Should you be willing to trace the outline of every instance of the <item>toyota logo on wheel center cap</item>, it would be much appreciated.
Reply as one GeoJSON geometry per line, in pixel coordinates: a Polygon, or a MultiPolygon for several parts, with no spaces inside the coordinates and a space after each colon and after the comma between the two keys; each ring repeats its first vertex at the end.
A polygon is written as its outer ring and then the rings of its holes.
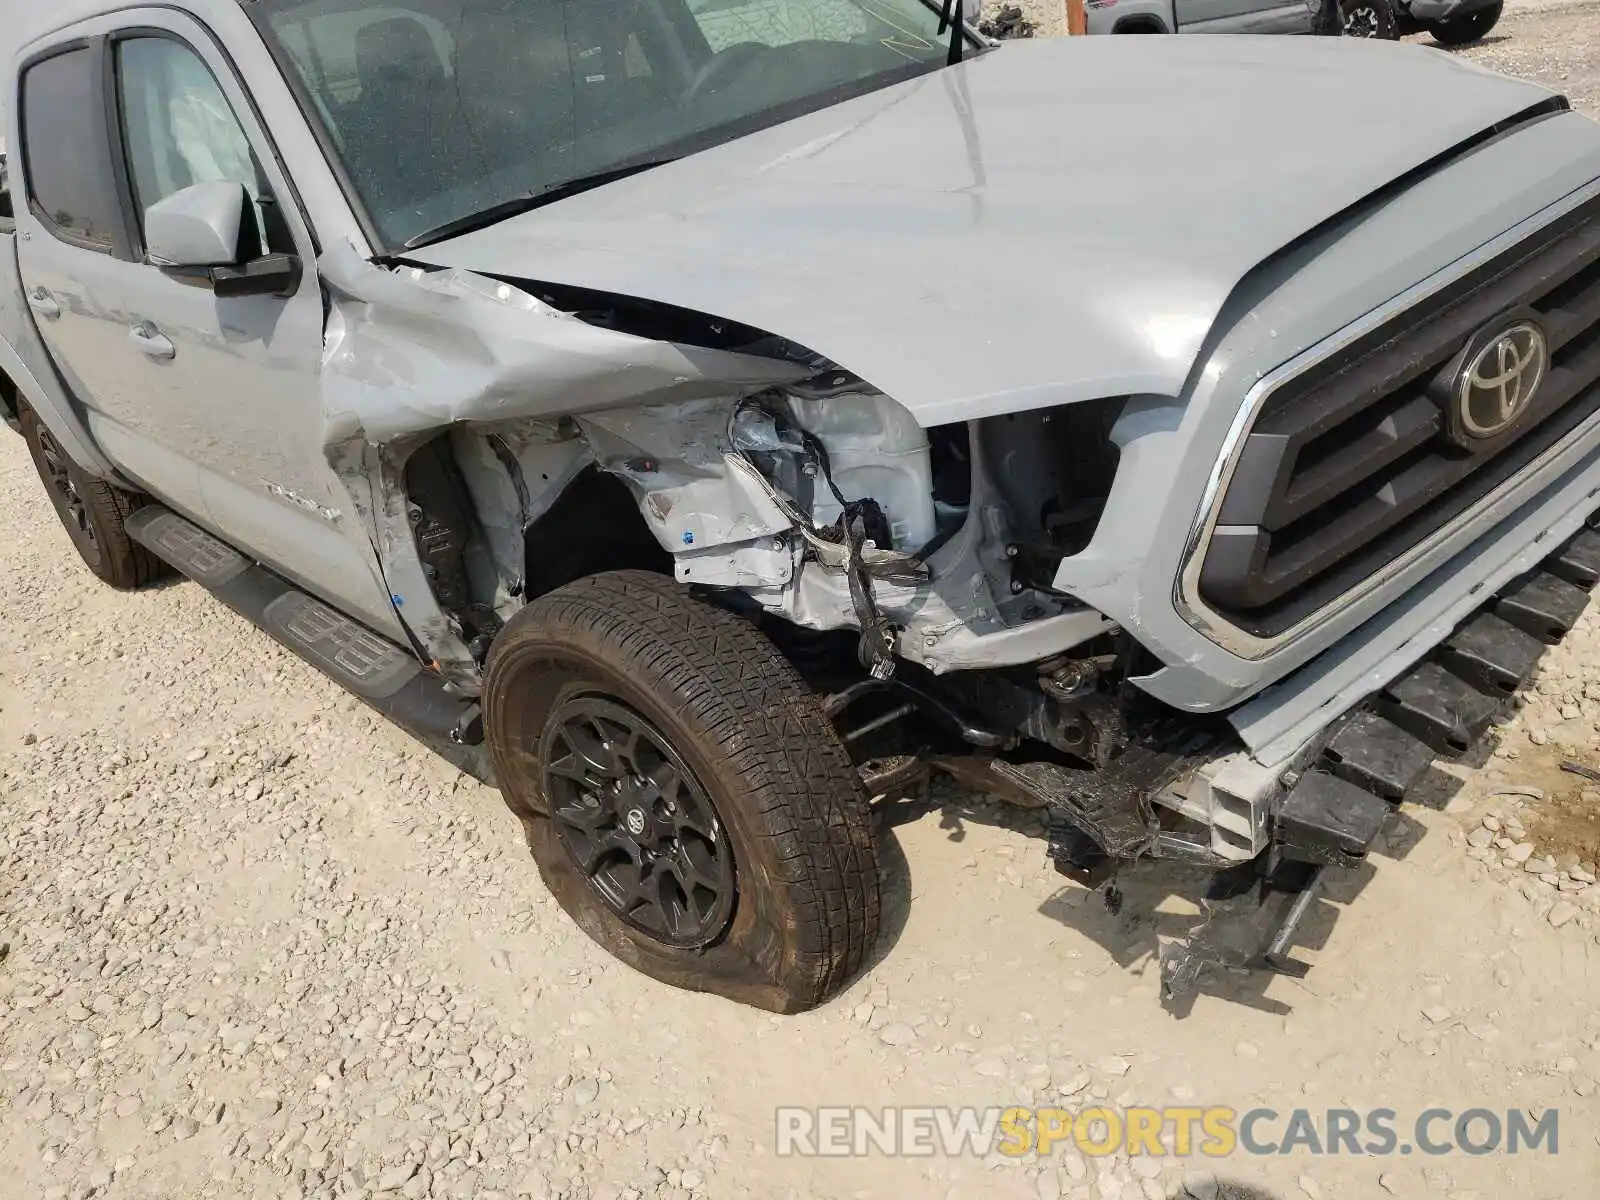
{"type": "Polygon", "coordinates": [[[1496,335],[1463,365],[1458,376],[1455,398],[1455,415],[1462,433],[1479,440],[1495,437],[1509,429],[1529,407],[1545,376],[1548,365],[1548,346],[1541,328],[1525,320],[1511,326],[1496,335]]]}

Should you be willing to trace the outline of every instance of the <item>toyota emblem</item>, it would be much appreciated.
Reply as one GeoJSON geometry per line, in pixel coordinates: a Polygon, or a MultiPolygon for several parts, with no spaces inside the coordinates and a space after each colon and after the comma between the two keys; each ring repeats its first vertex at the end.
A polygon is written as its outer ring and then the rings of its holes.
{"type": "Polygon", "coordinates": [[[1491,337],[1459,370],[1454,401],[1460,432],[1479,440],[1496,437],[1511,427],[1530,406],[1547,373],[1549,357],[1545,336],[1539,326],[1524,320],[1491,337]]]}

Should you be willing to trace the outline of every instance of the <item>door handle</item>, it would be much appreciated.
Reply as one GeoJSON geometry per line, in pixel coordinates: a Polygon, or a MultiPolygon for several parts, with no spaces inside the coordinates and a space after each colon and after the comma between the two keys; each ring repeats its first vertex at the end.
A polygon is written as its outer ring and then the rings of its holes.
{"type": "Polygon", "coordinates": [[[141,352],[154,359],[163,360],[170,360],[175,357],[176,349],[173,343],[149,323],[142,323],[131,327],[129,338],[141,352]]]}
{"type": "Polygon", "coordinates": [[[54,320],[61,316],[62,310],[60,305],[44,287],[36,287],[29,295],[28,300],[30,307],[41,316],[47,319],[54,320]]]}

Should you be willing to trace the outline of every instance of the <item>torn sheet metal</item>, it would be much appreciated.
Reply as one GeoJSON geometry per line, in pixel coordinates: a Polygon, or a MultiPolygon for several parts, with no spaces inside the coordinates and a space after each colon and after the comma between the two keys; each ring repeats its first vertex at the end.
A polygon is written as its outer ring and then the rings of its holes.
{"type": "Polygon", "coordinates": [[[350,245],[340,244],[319,259],[319,272],[343,321],[331,327],[324,358],[324,397],[331,427],[348,430],[352,422],[368,442],[382,445],[408,434],[436,431],[459,422],[490,422],[600,410],[632,404],[688,401],[798,379],[807,369],[791,362],[658,341],[591,325],[551,307],[513,285],[465,270],[388,269],[363,260],[350,245]]]}
{"type": "Polygon", "coordinates": [[[1209,966],[1239,970],[1256,963],[1272,929],[1274,914],[1257,891],[1218,898],[1206,897],[1201,899],[1201,915],[1183,937],[1158,937],[1158,960],[1163,1004],[1167,1006],[1182,1004],[1198,990],[1202,971],[1209,966]]]}
{"type": "MultiPolygon", "coordinates": [[[[585,324],[512,285],[467,271],[384,268],[362,259],[352,246],[342,244],[330,249],[317,264],[330,296],[322,376],[325,451],[330,465],[357,501],[401,617],[431,659],[465,692],[476,691],[478,670],[451,616],[441,611],[416,556],[404,498],[404,463],[417,446],[455,425],[493,425],[503,438],[517,437],[520,423],[649,403],[657,405],[719,401],[725,414],[734,398],[748,391],[796,379],[807,369],[786,361],[663,342],[585,324]]],[[[503,472],[513,484],[512,497],[476,495],[497,566],[520,571],[519,525],[532,518],[537,501],[553,502],[560,486],[542,487],[538,498],[517,492],[511,473],[503,472]]],[[[706,505],[723,512],[738,511],[725,496],[706,505]]],[[[565,465],[579,470],[589,456],[573,453],[565,465]]],[[[525,444],[537,444],[542,435],[524,428],[525,444]]],[[[772,523],[755,516],[752,529],[772,523]]]]}
{"type": "Polygon", "coordinates": [[[547,513],[562,493],[593,461],[591,450],[567,421],[528,420],[485,429],[464,425],[454,428],[451,444],[500,581],[492,605],[505,620],[520,606],[526,567],[526,529],[547,513]]]}
{"type": "Polygon", "coordinates": [[[849,397],[786,391],[816,369],[815,364],[664,342],[586,323],[507,283],[468,271],[381,267],[341,245],[319,264],[331,292],[323,375],[326,455],[357,501],[403,621],[431,660],[465,693],[477,690],[478,670],[457,616],[442,611],[417,556],[405,498],[405,462],[418,447],[449,430],[499,578],[489,602],[504,618],[519,602],[525,531],[591,462],[627,483],[658,541],[675,559],[683,582],[741,588],[776,615],[812,628],[875,630],[875,667],[892,652],[940,671],[1032,661],[1069,648],[1112,628],[1100,614],[1045,595],[1013,594],[1005,554],[1004,502],[978,468],[969,516],[925,566],[913,552],[934,533],[926,437],[900,405],[870,388],[849,397]],[[736,443],[730,428],[747,397],[770,392],[793,415],[808,446],[820,440],[806,426],[817,423],[829,447],[804,465],[823,468],[802,491],[804,502],[782,494],[736,443]],[[843,505],[850,532],[822,525],[831,505],[843,505]],[[842,498],[832,476],[849,472],[850,492],[842,498]],[[862,515],[877,519],[876,534],[862,524],[862,515]]]}

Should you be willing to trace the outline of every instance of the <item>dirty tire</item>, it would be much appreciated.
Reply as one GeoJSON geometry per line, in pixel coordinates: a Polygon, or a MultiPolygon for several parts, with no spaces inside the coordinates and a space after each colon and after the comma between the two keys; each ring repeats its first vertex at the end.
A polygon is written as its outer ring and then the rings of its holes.
{"type": "Polygon", "coordinates": [[[19,413],[19,424],[45,489],[77,552],[91,571],[103,581],[119,589],[135,589],[166,574],[166,565],[125,533],[124,521],[145,502],[145,497],[116,488],[88,475],[62,451],[34,413],[24,406],[19,413]]]}
{"type": "Polygon", "coordinates": [[[669,577],[638,571],[618,571],[585,578],[531,602],[507,624],[491,650],[484,696],[486,738],[506,803],[521,820],[540,874],[557,900],[587,934],[624,962],[663,982],[781,1012],[802,1011],[830,998],[863,966],[877,939],[880,911],[877,853],[870,812],[848,757],[814,695],[769,640],[743,618],[695,600],[669,577]],[[703,945],[676,946],[631,924],[579,867],[550,808],[545,779],[547,730],[584,698],[622,705],[659,731],[709,799],[730,847],[736,884],[727,924],[703,945]]]}
{"type": "Polygon", "coordinates": [[[1427,32],[1440,44],[1452,47],[1466,45],[1481,39],[1498,23],[1503,11],[1503,3],[1497,3],[1465,15],[1427,25],[1427,32]]]}
{"type": "Polygon", "coordinates": [[[1340,0],[1340,16],[1344,36],[1383,40],[1397,40],[1399,36],[1398,16],[1392,0],[1340,0]]]}

